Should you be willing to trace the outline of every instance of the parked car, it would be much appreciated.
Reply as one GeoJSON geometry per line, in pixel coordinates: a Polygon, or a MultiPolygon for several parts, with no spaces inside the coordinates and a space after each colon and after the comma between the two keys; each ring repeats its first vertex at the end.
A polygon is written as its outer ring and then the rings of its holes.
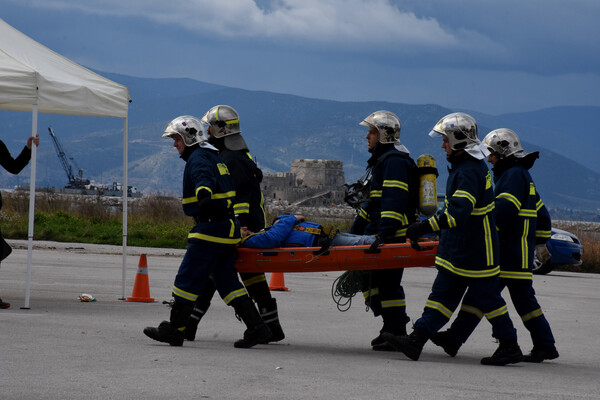
{"type": "Polygon", "coordinates": [[[551,228],[551,236],[547,243],[547,247],[551,254],[551,258],[547,263],[543,264],[536,258],[534,259],[533,274],[543,275],[552,271],[555,267],[562,266],[577,266],[582,264],[582,255],[584,250],[580,240],[572,233],[556,228],[551,228]]]}

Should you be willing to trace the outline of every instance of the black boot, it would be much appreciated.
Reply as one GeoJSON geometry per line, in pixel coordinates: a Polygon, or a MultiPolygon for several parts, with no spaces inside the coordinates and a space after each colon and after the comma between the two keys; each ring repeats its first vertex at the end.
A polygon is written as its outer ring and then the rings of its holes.
{"type": "Polygon", "coordinates": [[[538,346],[534,346],[532,350],[529,354],[523,356],[522,361],[525,362],[536,363],[540,363],[545,360],[550,360],[555,359],[559,357],[559,353],[557,351],[555,347],[549,347],[543,348],[538,346]]]}
{"type": "Polygon", "coordinates": [[[279,322],[278,313],[276,299],[272,298],[265,307],[259,307],[260,315],[262,319],[266,324],[270,330],[272,334],[271,338],[266,341],[261,343],[277,342],[282,340],[286,337],[279,322]]]}
{"type": "Polygon", "coordinates": [[[458,351],[461,346],[461,344],[456,341],[452,336],[451,332],[447,330],[448,331],[442,331],[436,333],[430,338],[432,342],[438,346],[442,347],[445,352],[452,357],[455,357],[458,351]]]}
{"type": "Polygon", "coordinates": [[[481,359],[481,364],[486,365],[491,365],[502,366],[507,364],[516,363],[522,361],[523,355],[519,346],[516,339],[510,340],[501,340],[499,346],[492,356],[481,359]]]}
{"type": "Polygon", "coordinates": [[[266,343],[271,339],[272,333],[261,317],[256,307],[249,297],[245,297],[234,308],[236,313],[242,320],[246,324],[247,328],[244,333],[244,337],[234,343],[234,347],[239,348],[249,348],[260,343],[266,343]]]}
{"type": "Polygon", "coordinates": [[[383,333],[389,333],[395,336],[406,336],[407,334],[405,325],[394,327],[388,326],[384,323],[379,335],[371,341],[372,350],[377,351],[396,351],[396,349],[389,344],[383,337],[383,333]]]}
{"type": "Polygon", "coordinates": [[[428,336],[423,332],[416,329],[408,336],[395,336],[389,333],[384,333],[382,334],[387,343],[397,350],[403,353],[412,360],[418,360],[424,346],[428,339],[428,336]]]}
{"type": "Polygon", "coordinates": [[[185,339],[189,341],[194,341],[197,330],[198,325],[203,316],[205,315],[211,303],[203,301],[197,301],[194,305],[190,318],[187,325],[185,329],[185,339]]]}
{"type": "Polygon", "coordinates": [[[147,336],[157,341],[168,343],[172,346],[182,346],[184,339],[184,331],[192,309],[192,305],[175,300],[172,306],[170,320],[161,322],[157,328],[151,327],[146,327],[143,332],[147,336]]]}

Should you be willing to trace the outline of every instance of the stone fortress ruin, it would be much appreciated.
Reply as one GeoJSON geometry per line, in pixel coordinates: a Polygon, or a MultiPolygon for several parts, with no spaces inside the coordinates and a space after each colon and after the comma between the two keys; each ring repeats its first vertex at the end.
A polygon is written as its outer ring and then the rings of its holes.
{"type": "Polygon", "coordinates": [[[345,187],[344,189],[345,180],[342,161],[331,160],[297,159],[292,162],[290,172],[281,172],[265,175],[261,184],[261,188],[266,201],[271,202],[277,202],[284,201],[293,204],[318,207],[336,205],[344,203],[345,187]]]}

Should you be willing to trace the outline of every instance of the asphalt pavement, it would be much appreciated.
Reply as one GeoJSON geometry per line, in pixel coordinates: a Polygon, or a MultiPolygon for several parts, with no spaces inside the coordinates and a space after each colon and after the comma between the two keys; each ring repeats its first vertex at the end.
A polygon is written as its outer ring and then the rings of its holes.
{"type": "MultiPolygon", "coordinates": [[[[234,349],[233,342],[243,336],[244,325],[235,318],[233,310],[216,297],[200,325],[196,341],[175,347],[153,341],[142,334],[144,326],[155,326],[170,315],[164,302],[169,300],[174,277],[183,254],[183,250],[128,248],[125,296],[131,296],[141,253],[147,255],[150,292],[156,303],[142,303],[122,301],[122,247],[34,241],[30,309],[24,309],[27,262],[27,241],[9,241],[15,250],[0,267],[0,298],[13,304],[10,309],[0,310],[0,399],[262,399],[545,399],[600,399],[600,275],[563,272],[534,277],[534,285],[543,309],[554,331],[560,358],[539,364],[521,363],[503,367],[481,366],[480,359],[493,353],[497,346],[492,337],[490,325],[484,321],[454,359],[431,343],[426,345],[419,361],[408,360],[401,352],[373,352],[369,344],[381,327],[381,320],[367,312],[359,294],[348,311],[340,312],[331,295],[331,285],[340,272],[284,274],[285,286],[291,290],[274,292],[286,337],[282,342],[245,349],[234,349]],[[84,293],[92,295],[96,301],[83,303],[78,298],[84,293]]],[[[405,271],[403,283],[406,293],[408,313],[414,321],[421,313],[436,273],[433,268],[412,268],[405,271]]],[[[509,302],[509,310],[519,334],[520,345],[525,353],[531,349],[531,339],[509,302]]]]}

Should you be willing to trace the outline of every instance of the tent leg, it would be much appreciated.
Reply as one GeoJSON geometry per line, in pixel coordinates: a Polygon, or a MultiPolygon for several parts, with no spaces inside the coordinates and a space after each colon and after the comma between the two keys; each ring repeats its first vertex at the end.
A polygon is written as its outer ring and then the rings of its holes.
{"type": "Polygon", "coordinates": [[[127,218],[128,210],[128,128],[127,116],[123,120],[123,129],[124,133],[123,138],[123,197],[122,201],[123,207],[123,232],[122,271],[122,291],[120,300],[126,300],[125,293],[126,269],[127,259],[127,224],[128,216],[127,218]]]}
{"type": "MultiPolygon", "coordinates": [[[[30,303],[29,305],[30,295],[32,262],[33,239],[34,233],[35,198],[36,165],[37,151],[37,145],[32,145],[31,163],[30,186],[29,213],[28,236],[28,252],[27,275],[26,286],[25,303],[22,309],[30,309],[30,303]]],[[[34,105],[32,115],[32,136],[35,136],[37,132],[38,118],[38,109],[37,105],[34,105]]]]}

